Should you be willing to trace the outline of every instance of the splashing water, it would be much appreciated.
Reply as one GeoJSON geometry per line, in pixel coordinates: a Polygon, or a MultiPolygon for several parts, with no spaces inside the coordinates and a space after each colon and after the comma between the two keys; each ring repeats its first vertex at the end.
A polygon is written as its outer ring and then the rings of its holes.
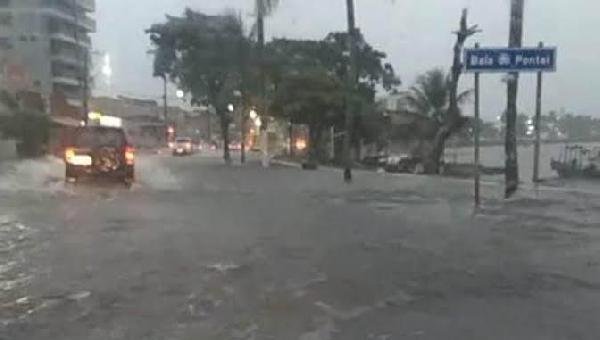
{"type": "Polygon", "coordinates": [[[176,191],[181,190],[182,186],[179,180],[171,171],[171,170],[164,165],[159,157],[141,157],[136,160],[136,184],[134,185],[134,189],[141,187],[159,190],[176,191]]]}
{"type": "Polygon", "coordinates": [[[44,158],[16,161],[5,164],[0,168],[0,192],[33,191],[56,192],[63,192],[68,191],[64,184],[64,165],[60,159],[49,157],[44,158]]]}

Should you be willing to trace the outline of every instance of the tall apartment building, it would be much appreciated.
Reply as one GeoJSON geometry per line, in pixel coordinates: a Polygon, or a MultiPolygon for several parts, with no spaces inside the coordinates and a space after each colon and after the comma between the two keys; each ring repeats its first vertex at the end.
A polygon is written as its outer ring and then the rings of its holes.
{"type": "Polygon", "coordinates": [[[95,10],[95,0],[0,0],[0,69],[0,85],[14,91],[24,90],[38,92],[49,101],[58,99],[76,108],[82,109],[84,94],[84,81],[89,62],[91,45],[90,34],[96,31],[96,23],[90,16],[95,10]]]}

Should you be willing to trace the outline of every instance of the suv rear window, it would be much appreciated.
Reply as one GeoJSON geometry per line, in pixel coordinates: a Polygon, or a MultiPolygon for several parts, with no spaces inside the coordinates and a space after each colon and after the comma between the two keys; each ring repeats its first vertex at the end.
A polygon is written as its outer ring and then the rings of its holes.
{"type": "Polygon", "coordinates": [[[76,138],[75,142],[76,146],[81,147],[121,147],[126,144],[126,140],[125,135],[123,131],[118,129],[104,128],[88,128],[80,131],[76,138]]]}

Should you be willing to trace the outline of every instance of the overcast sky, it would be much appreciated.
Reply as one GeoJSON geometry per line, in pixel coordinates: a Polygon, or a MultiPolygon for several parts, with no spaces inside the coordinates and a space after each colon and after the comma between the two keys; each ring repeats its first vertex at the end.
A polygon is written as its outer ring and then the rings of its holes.
{"type": "MultiPolygon", "coordinates": [[[[411,85],[417,75],[434,67],[449,68],[454,38],[450,32],[456,30],[462,7],[470,10],[470,22],[479,24],[483,32],[470,41],[469,46],[479,41],[482,46],[506,46],[508,39],[509,0],[356,0],[357,22],[369,42],[377,48],[385,52],[403,81],[405,89],[411,85]]],[[[558,73],[544,75],[544,111],[565,109],[576,113],[600,116],[600,34],[600,23],[597,19],[600,2],[588,0],[526,0],[524,45],[534,46],[540,41],[558,47],[558,73]]],[[[113,73],[111,93],[133,96],[158,98],[161,93],[161,81],[152,77],[152,59],[147,53],[150,46],[144,30],[153,23],[163,21],[165,14],[180,15],[186,7],[212,14],[218,13],[227,8],[238,9],[246,20],[252,20],[252,0],[96,0],[98,29],[94,37],[94,49],[111,54],[113,73]]],[[[345,0],[281,0],[281,5],[267,23],[268,36],[275,37],[321,39],[329,32],[345,29],[345,0]]],[[[492,119],[505,109],[505,90],[500,75],[484,75],[482,79],[482,117],[492,119]]],[[[535,74],[524,74],[519,99],[520,111],[530,113],[534,112],[535,74]]],[[[463,87],[470,87],[473,77],[468,75],[463,78],[463,87]]],[[[472,107],[466,107],[464,112],[469,115],[472,107]]]]}

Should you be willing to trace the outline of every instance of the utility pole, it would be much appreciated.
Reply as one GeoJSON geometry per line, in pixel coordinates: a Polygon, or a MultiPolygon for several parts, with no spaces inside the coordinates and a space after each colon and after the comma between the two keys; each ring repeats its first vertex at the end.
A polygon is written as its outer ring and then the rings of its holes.
{"type": "MultiPolygon", "coordinates": [[[[517,106],[517,100],[519,77],[519,73],[511,73],[508,78],[507,83],[506,129],[505,152],[506,156],[505,173],[505,198],[509,198],[515,193],[518,188],[519,181],[518,160],[516,130],[517,106]]],[[[522,46],[523,26],[524,0],[511,0],[510,21],[509,48],[517,48],[522,46]]]]}
{"type": "Polygon", "coordinates": [[[345,123],[345,132],[343,146],[344,170],[344,181],[349,184],[352,180],[352,171],[353,161],[351,155],[351,146],[354,112],[352,103],[351,105],[353,93],[356,87],[357,76],[356,53],[356,32],[355,15],[354,0],[346,0],[348,29],[348,45],[350,62],[349,63],[349,70],[347,73],[347,85],[345,123]]]}

